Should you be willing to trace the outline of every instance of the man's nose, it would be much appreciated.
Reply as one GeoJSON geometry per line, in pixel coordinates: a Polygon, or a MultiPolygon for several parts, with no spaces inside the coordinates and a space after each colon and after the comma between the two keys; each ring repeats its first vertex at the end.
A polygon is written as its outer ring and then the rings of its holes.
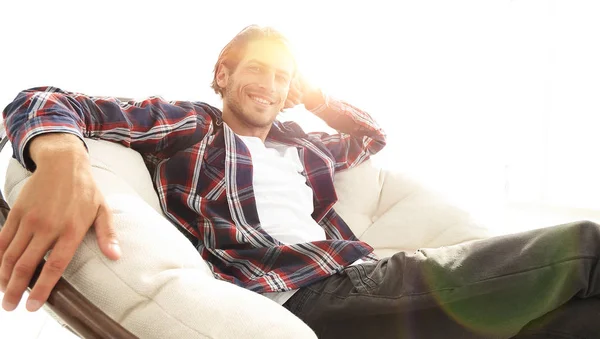
{"type": "Polygon", "coordinates": [[[276,85],[275,77],[275,73],[273,72],[264,72],[261,79],[260,84],[260,86],[264,89],[269,92],[274,92],[276,89],[275,85],[276,85]]]}

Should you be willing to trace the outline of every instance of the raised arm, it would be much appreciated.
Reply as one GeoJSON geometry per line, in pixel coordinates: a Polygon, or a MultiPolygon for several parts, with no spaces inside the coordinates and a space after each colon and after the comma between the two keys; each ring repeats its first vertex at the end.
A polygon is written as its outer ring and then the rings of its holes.
{"type": "Polygon", "coordinates": [[[322,132],[316,132],[308,133],[309,138],[314,138],[324,143],[331,153],[335,161],[335,167],[336,171],[344,170],[355,166],[365,161],[372,155],[380,151],[386,145],[386,137],[384,132],[367,113],[345,102],[329,97],[327,97],[321,105],[309,110],[325,121],[331,127],[337,130],[337,134],[330,134],[322,132]]]}
{"type": "Polygon", "coordinates": [[[386,135],[369,114],[345,102],[323,94],[318,88],[311,86],[304,78],[299,77],[291,87],[285,106],[287,108],[300,104],[304,104],[305,108],[324,120],[328,125],[339,132],[331,135],[323,132],[316,132],[308,133],[309,138],[322,142],[330,152],[335,162],[336,171],[347,169],[355,166],[367,160],[369,156],[380,151],[386,145],[386,135]]]}

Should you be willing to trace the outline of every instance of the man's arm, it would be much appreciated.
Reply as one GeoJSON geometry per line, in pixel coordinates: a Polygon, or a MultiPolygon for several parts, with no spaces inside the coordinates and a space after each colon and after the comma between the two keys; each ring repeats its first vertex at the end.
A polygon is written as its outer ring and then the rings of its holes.
{"type": "Polygon", "coordinates": [[[112,213],[93,177],[90,162],[82,137],[93,137],[120,143],[142,152],[152,152],[158,155],[184,148],[203,138],[210,127],[209,106],[198,103],[180,103],[170,104],[159,98],[152,98],[132,104],[123,104],[113,98],[94,98],[79,94],[66,92],[51,86],[23,91],[3,112],[8,136],[12,142],[16,158],[31,171],[35,171],[27,180],[15,202],[0,233],[0,288],[4,293],[2,305],[5,310],[13,311],[21,299],[36,267],[48,250],[52,250],[37,282],[31,292],[26,306],[29,311],[37,311],[47,299],[51,290],[64,271],[89,228],[94,225],[99,247],[106,256],[116,260],[120,255],[116,233],[112,221],[112,213]]]}
{"type": "Polygon", "coordinates": [[[326,95],[319,89],[307,82],[305,78],[299,76],[291,86],[284,108],[289,108],[299,104],[304,104],[305,108],[324,120],[329,126],[337,130],[338,134],[331,135],[327,133],[319,132],[308,133],[309,138],[315,139],[321,142],[327,147],[335,161],[335,170],[338,171],[353,167],[367,160],[369,156],[380,151],[386,145],[386,137],[384,132],[369,114],[347,103],[326,95]]]}
{"type": "Polygon", "coordinates": [[[49,133],[65,133],[72,134],[82,139],[83,137],[96,138],[116,142],[136,150],[141,153],[153,153],[159,154],[187,147],[203,138],[208,131],[211,121],[210,115],[206,112],[212,107],[186,102],[179,102],[172,104],[158,97],[152,97],[142,101],[133,103],[123,103],[114,98],[96,98],[77,93],[72,93],[53,87],[40,87],[22,91],[3,111],[4,122],[6,126],[7,135],[12,142],[15,158],[30,170],[34,170],[35,166],[28,152],[29,142],[38,135],[49,133]]]}
{"type": "Polygon", "coordinates": [[[312,107],[308,104],[306,108],[322,119],[331,127],[337,130],[340,133],[331,135],[323,132],[314,132],[308,133],[309,138],[315,138],[321,141],[329,150],[333,156],[336,162],[335,167],[336,171],[344,170],[355,166],[367,160],[372,155],[380,151],[386,145],[386,136],[384,132],[376,123],[369,114],[345,102],[323,95],[323,100],[321,104],[312,107]]]}

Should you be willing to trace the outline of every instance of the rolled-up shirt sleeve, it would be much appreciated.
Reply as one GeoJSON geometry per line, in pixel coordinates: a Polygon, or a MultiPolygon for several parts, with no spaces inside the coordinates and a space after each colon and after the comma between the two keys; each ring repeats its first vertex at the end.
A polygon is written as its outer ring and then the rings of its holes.
{"type": "Polygon", "coordinates": [[[18,161],[31,172],[36,168],[29,156],[27,146],[32,138],[45,133],[67,133],[75,135],[80,138],[95,138],[115,142],[131,148],[141,153],[160,153],[176,147],[183,147],[204,136],[210,125],[210,116],[203,105],[190,102],[168,102],[160,97],[151,97],[142,101],[133,101],[125,102],[113,97],[93,97],[78,93],[68,92],[55,87],[38,87],[22,91],[2,112],[7,135],[13,145],[13,154],[18,161]]]}
{"type": "Polygon", "coordinates": [[[330,96],[324,95],[324,103],[311,109],[312,112],[323,120],[331,127],[338,131],[337,135],[320,132],[307,133],[310,138],[317,139],[323,143],[331,153],[335,161],[335,167],[336,171],[343,170],[353,167],[365,161],[372,155],[380,151],[386,145],[386,136],[383,130],[368,113],[343,101],[337,99],[330,96]]]}

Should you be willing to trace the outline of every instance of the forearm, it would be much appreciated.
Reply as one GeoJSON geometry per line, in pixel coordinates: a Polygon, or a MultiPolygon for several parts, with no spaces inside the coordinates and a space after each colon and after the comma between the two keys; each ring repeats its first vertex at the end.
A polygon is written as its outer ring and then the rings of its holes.
{"type": "Polygon", "coordinates": [[[306,108],[326,122],[331,127],[337,130],[338,134],[331,135],[327,133],[319,132],[308,133],[309,137],[320,142],[329,150],[331,157],[335,162],[336,171],[342,170],[353,167],[365,161],[372,155],[380,151],[386,145],[386,136],[384,132],[369,114],[345,102],[324,95],[319,91],[312,91],[310,96],[305,99],[304,103],[306,108]]]}
{"type": "Polygon", "coordinates": [[[99,98],[64,91],[54,87],[40,87],[22,91],[13,102],[8,105],[3,112],[7,135],[11,141],[16,159],[29,170],[34,171],[34,164],[27,151],[29,142],[40,135],[50,133],[66,133],[78,137],[82,141],[84,137],[100,139],[117,143],[132,148],[141,153],[151,153],[156,154],[192,144],[193,140],[203,137],[212,123],[203,105],[188,102],[179,102],[173,105],[159,97],[152,97],[139,102],[123,103],[114,98],[106,97],[99,98]]]}
{"type": "Polygon", "coordinates": [[[368,113],[346,102],[325,94],[320,91],[313,91],[310,96],[306,98],[305,107],[314,114],[323,120],[331,127],[340,132],[358,136],[366,136],[378,138],[384,137],[384,133],[382,129],[368,113]]]}
{"type": "MultiPolygon", "coordinates": [[[[383,130],[368,113],[343,101],[334,98],[323,94],[323,98],[319,104],[311,108],[310,111],[326,122],[331,127],[343,134],[347,134],[356,139],[361,140],[365,137],[370,140],[363,141],[365,147],[372,147],[372,154],[383,148],[386,142],[386,136],[383,130]]],[[[313,102],[320,102],[317,99],[313,102]]]]}
{"type": "Polygon", "coordinates": [[[55,166],[59,166],[76,169],[84,168],[88,168],[90,164],[88,153],[84,143],[76,136],[70,134],[60,133],[47,133],[33,138],[29,143],[26,150],[33,163],[34,168],[55,166]]]}

